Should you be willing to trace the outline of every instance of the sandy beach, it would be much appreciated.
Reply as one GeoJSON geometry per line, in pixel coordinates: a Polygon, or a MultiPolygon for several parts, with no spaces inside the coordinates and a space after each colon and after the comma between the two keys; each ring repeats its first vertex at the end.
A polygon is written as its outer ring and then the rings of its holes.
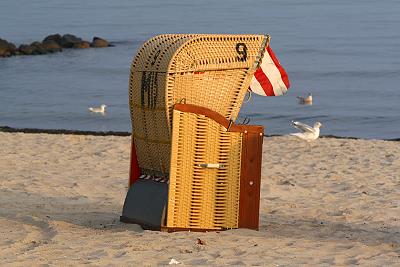
{"type": "Polygon", "coordinates": [[[260,221],[260,232],[243,229],[205,233],[183,232],[172,233],[144,231],[137,225],[122,224],[119,220],[127,188],[130,144],[130,137],[46,134],[0,133],[0,266],[75,266],[85,264],[89,266],[150,266],[167,265],[172,258],[182,265],[227,266],[400,266],[400,142],[323,138],[311,143],[304,142],[293,137],[269,137],[264,139],[260,221]],[[198,244],[198,237],[205,244],[198,244]]]}

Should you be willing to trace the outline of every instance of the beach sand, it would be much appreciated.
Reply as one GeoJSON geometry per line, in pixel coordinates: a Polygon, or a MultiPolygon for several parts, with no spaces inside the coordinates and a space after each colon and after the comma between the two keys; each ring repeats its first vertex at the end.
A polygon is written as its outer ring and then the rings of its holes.
{"type": "Polygon", "coordinates": [[[87,264],[91,266],[103,265],[114,266],[148,266],[167,265],[172,258],[184,265],[223,266],[347,266],[351,265],[374,266],[400,266],[400,142],[323,138],[311,143],[304,142],[293,137],[269,137],[264,139],[260,219],[260,231],[241,229],[206,233],[186,232],[168,233],[142,230],[138,225],[124,224],[119,221],[128,181],[130,137],[8,133],[0,133],[0,266],[71,266],[87,264]],[[197,238],[201,239],[205,244],[197,244],[197,238]]]}

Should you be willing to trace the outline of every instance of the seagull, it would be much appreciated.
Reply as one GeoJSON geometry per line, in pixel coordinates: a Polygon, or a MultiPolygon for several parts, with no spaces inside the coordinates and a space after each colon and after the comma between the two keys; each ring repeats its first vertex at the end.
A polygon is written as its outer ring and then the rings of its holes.
{"type": "Polygon", "coordinates": [[[297,133],[292,133],[289,135],[295,136],[301,139],[308,141],[316,140],[319,136],[320,132],[320,127],[323,125],[319,122],[315,122],[314,126],[312,127],[306,124],[300,122],[294,121],[292,121],[292,125],[296,128],[302,131],[303,132],[297,133]]]}
{"type": "Polygon", "coordinates": [[[104,104],[103,104],[99,107],[89,107],[89,111],[93,112],[94,113],[100,113],[104,114],[105,112],[105,108],[108,107],[104,104]]]}
{"type": "Polygon", "coordinates": [[[310,92],[307,97],[303,98],[305,97],[297,96],[297,97],[299,100],[299,104],[306,105],[312,105],[313,100],[312,95],[310,92]]]}

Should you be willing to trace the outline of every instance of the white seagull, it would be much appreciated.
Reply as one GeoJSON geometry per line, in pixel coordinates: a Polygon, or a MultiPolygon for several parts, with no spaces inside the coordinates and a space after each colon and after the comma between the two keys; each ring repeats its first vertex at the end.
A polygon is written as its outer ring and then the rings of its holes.
{"type": "Polygon", "coordinates": [[[307,97],[305,97],[297,96],[297,97],[299,100],[299,104],[306,105],[312,105],[313,101],[313,98],[311,93],[309,93],[307,97]]]}
{"type": "Polygon", "coordinates": [[[94,113],[99,113],[104,114],[105,112],[105,108],[108,107],[104,104],[103,104],[99,107],[89,107],[89,111],[90,111],[94,113]]]}
{"type": "Polygon", "coordinates": [[[319,136],[320,132],[320,127],[323,125],[319,122],[315,122],[314,126],[312,127],[306,124],[300,122],[294,121],[292,121],[292,125],[296,128],[302,131],[303,132],[297,133],[292,133],[289,135],[295,136],[301,139],[308,141],[316,140],[319,136]]]}

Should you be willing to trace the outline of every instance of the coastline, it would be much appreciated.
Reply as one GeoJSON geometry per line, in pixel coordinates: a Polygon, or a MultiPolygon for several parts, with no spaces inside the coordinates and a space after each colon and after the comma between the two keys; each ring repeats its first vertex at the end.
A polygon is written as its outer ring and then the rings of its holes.
{"type": "MultiPolygon", "coordinates": [[[[80,130],[58,129],[51,129],[29,128],[21,128],[5,126],[0,126],[0,132],[15,133],[34,133],[38,134],[42,133],[49,134],[61,134],[82,135],[105,136],[130,136],[132,132],[118,131],[90,131],[80,130]]],[[[320,138],[346,139],[361,140],[371,140],[394,141],[400,141],[400,138],[384,139],[369,139],[356,137],[352,137],[329,135],[321,135],[320,138]]],[[[286,135],[265,135],[264,133],[264,137],[281,137],[286,135]]]]}
{"type": "Polygon", "coordinates": [[[180,232],[174,233],[143,231],[139,226],[118,222],[127,188],[129,169],[130,136],[98,136],[90,135],[4,132],[0,132],[0,233],[4,237],[0,242],[0,265],[22,266],[30,263],[56,265],[113,265],[148,266],[167,265],[172,258],[186,265],[298,266],[303,265],[322,266],[341,265],[396,266],[400,260],[400,225],[398,197],[399,193],[400,143],[377,140],[322,138],[311,144],[288,136],[277,136],[264,139],[260,206],[260,232],[242,229],[208,233],[180,232]],[[198,245],[197,237],[204,241],[206,245],[198,245]]]}

